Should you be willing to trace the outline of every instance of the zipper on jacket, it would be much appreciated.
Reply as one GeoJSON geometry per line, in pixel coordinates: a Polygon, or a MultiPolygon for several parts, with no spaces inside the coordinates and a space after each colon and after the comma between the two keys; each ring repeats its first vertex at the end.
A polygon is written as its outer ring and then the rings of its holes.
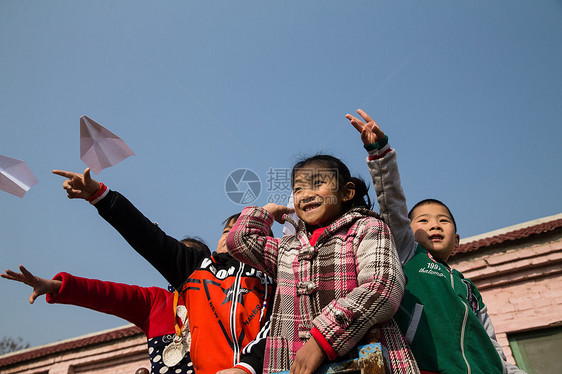
{"type": "Polygon", "coordinates": [[[240,349],[238,342],[238,339],[236,325],[236,313],[238,302],[238,298],[240,294],[241,280],[241,275],[243,274],[245,266],[244,264],[239,264],[241,265],[236,275],[233,292],[233,297],[231,306],[230,317],[230,332],[233,345],[233,366],[239,363],[240,349]]]}
{"type": "Polygon", "coordinates": [[[446,268],[450,275],[451,285],[452,289],[455,290],[454,283],[454,279],[452,270],[448,267],[446,265],[446,268]]]}
{"type": "MultiPolygon", "coordinates": [[[[466,325],[468,316],[468,306],[461,300],[462,303],[465,309],[462,326],[461,329],[461,339],[460,344],[461,352],[467,368],[467,374],[471,374],[471,368],[469,364],[465,354],[464,343],[464,338],[466,329],[466,325]]],[[[447,269],[450,275],[452,289],[455,290],[453,273],[451,269],[447,267],[447,269]]]]}
{"type": "Polygon", "coordinates": [[[267,300],[269,300],[268,295],[269,297],[268,293],[269,287],[268,288],[269,282],[269,276],[264,274],[264,283],[265,293],[263,301],[259,319],[260,323],[260,325],[263,320],[263,316],[264,318],[265,311],[269,305],[267,305],[267,300]]]}
{"type": "Polygon", "coordinates": [[[465,312],[463,320],[463,324],[461,330],[461,352],[464,360],[467,367],[467,374],[471,374],[471,368],[466,358],[465,354],[464,343],[464,339],[466,328],[466,324],[468,316],[468,307],[463,301],[463,304],[465,308],[465,312]]]}

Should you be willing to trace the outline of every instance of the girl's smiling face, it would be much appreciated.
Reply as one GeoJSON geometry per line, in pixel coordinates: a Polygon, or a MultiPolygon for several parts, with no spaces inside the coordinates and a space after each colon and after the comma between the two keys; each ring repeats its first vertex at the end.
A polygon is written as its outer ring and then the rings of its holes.
{"type": "Polygon", "coordinates": [[[343,203],[351,199],[355,192],[353,183],[349,182],[344,186],[340,186],[336,170],[329,169],[318,164],[306,164],[295,173],[293,183],[293,190],[295,211],[298,217],[311,227],[318,227],[327,225],[343,214],[343,203]]]}

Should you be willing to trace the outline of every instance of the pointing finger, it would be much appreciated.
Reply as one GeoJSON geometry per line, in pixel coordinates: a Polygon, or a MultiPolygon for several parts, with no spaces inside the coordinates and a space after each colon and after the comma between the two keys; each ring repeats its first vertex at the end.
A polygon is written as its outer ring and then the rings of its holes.
{"type": "Polygon", "coordinates": [[[69,179],[73,177],[76,173],[67,171],[59,170],[52,170],[52,173],[69,179]]]}

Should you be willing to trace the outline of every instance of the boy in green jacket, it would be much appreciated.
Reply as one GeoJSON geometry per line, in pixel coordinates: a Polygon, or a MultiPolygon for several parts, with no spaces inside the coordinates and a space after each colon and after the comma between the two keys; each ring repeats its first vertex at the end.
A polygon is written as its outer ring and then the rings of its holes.
{"type": "Polygon", "coordinates": [[[506,361],[505,355],[495,336],[495,331],[482,298],[475,285],[456,270],[450,268],[446,261],[459,243],[459,237],[453,216],[447,206],[438,200],[428,199],[417,203],[408,214],[406,200],[401,186],[395,151],[389,147],[388,138],[373,120],[363,110],[357,110],[365,122],[349,114],[345,116],[360,133],[364,146],[369,153],[367,164],[373,180],[382,218],[391,229],[407,281],[405,293],[399,309],[394,317],[412,350],[422,373],[480,373],[484,374],[499,373],[520,374],[524,372],[506,361]]]}

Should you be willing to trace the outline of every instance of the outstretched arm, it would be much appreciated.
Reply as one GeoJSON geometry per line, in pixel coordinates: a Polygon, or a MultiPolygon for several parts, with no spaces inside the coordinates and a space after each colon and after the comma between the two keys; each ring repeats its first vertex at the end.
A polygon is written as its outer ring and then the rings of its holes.
{"type": "Polygon", "coordinates": [[[133,248],[155,267],[176,289],[180,289],[189,274],[191,274],[205,254],[205,253],[193,249],[177,240],[169,236],[147,218],[129,201],[116,191],[110,191],[107,187],[91,178],[89,167],[82,174],[60,170],[53,170],[54,174],[67,178],[62,184],[70,199],[80,198],[85,199],[95,206],[99,214],[121,234],[133,248]]]}
{"type": "Polygon", "coordinates": [[[37,297],[49,293],[57,293],[60,289],[62,282],[59,280],[51,280],[42,278],[35,276],[30,272],[21,264],[19,267],[21,273],[20,273],[7,269],[5,273],[0,274],[1,277],[11,280],[20,282],[28,285],[33,288],[33,291],[29,298],[29,302],[33,304],[37,297]]]}
{"type": "Polygon", "coordinates": [[[17,281],[33,287],[33,291],[29,299],[30,304],[34,302],[36,298],[42,295],[47,295],[46,300],[49,303],[65,304],[78,306],[113,315],[124,319],[138,326],[148,335],[148,330],[169,333],[174,331],[167,326],[173,326],[173,318],[171,314],[164,311],[172,310],[172,297],[168,296],[168,291],[155,287],[150,288],[78,277],[73,276],[67,273],[59,273],[51,280],[35,276],[24,267],[20,265],[21,273],[8,270],[0,276],[7,279],[17,281]]]}
{"type": "Polygon", "coordinates": [[[405,195],[401,185],[400,176],[396,159],[396,152],[389,147],[388,138],[372,118],[359,108],[358,112],[364,120],[364,122],[350,115],[346,115],[350,122],[361,134],[361,138],[365,147],[369,153],[367,164],[373,181],[381,216],[390,228],[394,239],[401,263],[404,264],[411,259],[417,246],[410,225],[405,195]]]}

